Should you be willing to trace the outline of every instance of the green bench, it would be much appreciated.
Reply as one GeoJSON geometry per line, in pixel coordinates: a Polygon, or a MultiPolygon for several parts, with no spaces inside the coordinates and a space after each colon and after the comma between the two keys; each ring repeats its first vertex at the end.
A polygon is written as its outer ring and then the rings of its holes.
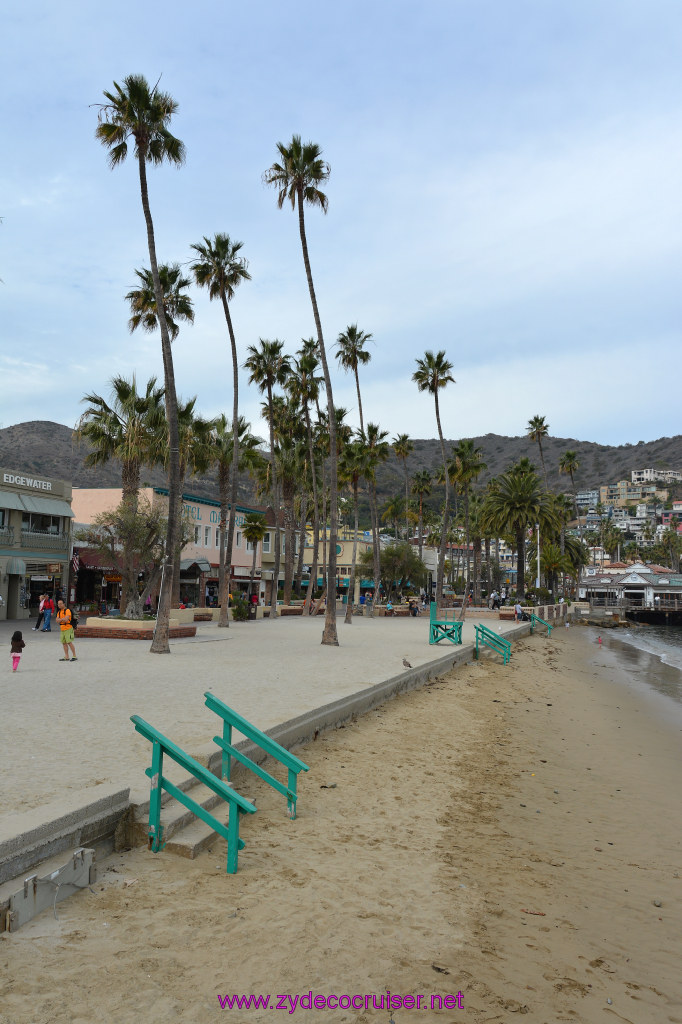
{"type": "Polygon", "coordinates": [[[457,610],[453,608],[439,610],[435,602],[430,603],[430,617],[429,644],[437,644],[442,640],[446,640],[454,644],[462,644],[462,622],[457,620],[456,616],[457,610]]]}

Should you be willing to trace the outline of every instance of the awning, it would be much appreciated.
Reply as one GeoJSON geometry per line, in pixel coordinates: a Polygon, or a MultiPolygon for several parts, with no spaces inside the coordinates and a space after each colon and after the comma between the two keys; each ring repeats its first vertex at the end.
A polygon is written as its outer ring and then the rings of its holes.
{"type": "Polygon", "coordinates": [[[75,517],[70,506],[66,501],[54,498],[47,498],[37,497],[21,494],[20,496],[23,506],[26,511],[42,514],[58,516],[75,517]]]}
{"type": "Polygon", "coordinates": [[[185,572],[195,566],[199,572],[209,573],[213,571],[211,564],[206,559],[201,558],[197,559],[182,559],[180,565],[180,571],[185,572]]]}
{"type": "Polygon", "coordinates": [[[5,572],[9,575],[13,575],[26,576],[26,564],[23,559],[16,557],[10,557],[7,562],[5,568],[5,572]]]}
{"type": "Polygon", "coordinates": [[[0,508],[24,511],[24,507],[18,495],[14,492],[0,491],[0,508]]]}

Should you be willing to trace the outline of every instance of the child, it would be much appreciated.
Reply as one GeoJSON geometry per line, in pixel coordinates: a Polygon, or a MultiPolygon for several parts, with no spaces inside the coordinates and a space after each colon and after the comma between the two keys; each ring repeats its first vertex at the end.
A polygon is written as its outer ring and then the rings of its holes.
{"type": "Polygon", "coordinates": [[[25,642],[23,640],[21,631],[17,630],[13,634],[11,638],[11,654],[13,666],[12,672],[16,672],[18,668],[22,651],[25,646],[25,642]]]}

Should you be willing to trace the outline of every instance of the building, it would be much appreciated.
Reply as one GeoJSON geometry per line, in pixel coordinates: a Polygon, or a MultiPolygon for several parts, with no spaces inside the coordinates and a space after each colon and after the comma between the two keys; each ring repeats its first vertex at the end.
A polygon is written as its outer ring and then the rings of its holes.
{"type": "Polygon", "coordinates": [[[579,585],[579,599],[589,601],[594,606],[631,613],[643,612],[678,613],[682,611],[682,575],[662,566],[639,563],[628,565],[618,563],[608,567],[587,566],[582,572],[579,585]]]}
{"type": "Polygon", "coordinates": [[[67,590],[71,535],[70,530],[72,489],[70,483],[36,475],[24,469],[0,469],[0,598],[0,618],[27,619],[31,609],[37,608],[40,593],[48,592],[54,597],[67,590]]]}
{"type": "MultiPolygon", "coordinates": [[[[217,603],[218,587],[220,502],[183,493],[184,514],[189,524],[191,537],[182,550],[180,578],[180,593],[183,602],[197,606],[217,603]]],[[[117,606],[120,596],[120,577],[113,566],[106,565],[98,551],[80,546],[75,541],[79,562],[77,601],[81,604],[105,602],[117,606]]],[[[72,508],[78,526],[89,526],[96,515],[112,510],[119,505],[122,497],[122,488],[73,488],[72,508]]],[[[246,515],[255,510],[237,505],[235,533],[230,563],[233,589],[247,592],[253,558],[253,549],[246,542],[240,529],[246,515]]],[[[167,514],[169,491],[165,488],[141,488],[139,494],[167,514]]],[[[260,553],[257,553],[256,579],[260,578],[260,553]]]]}
{"type": "Polygon", "coordinates": [[[648,468],[650,469],[636,470],[631,471],[631,480],[633,484],[641,484],[659,481],[669,484],[682,482],[682,473],[677,471],[648,468]]]}
{"type": "Polygon", "coordinates": [[[660,490],[652,483],[635,484],[625,480],[620,480],[614,484],[602,485],[599,489],[599,500],[602,505],[623,507],[629,503],[644,502],[654,500],[667,500],[668,496],[667,490],[660,490]]]}
{"type": "Polygon", "coordinates": [[[576,502],[579,508],[595,508],[599,501],[599,490],[584,490],[576,493],[576,502]]]}

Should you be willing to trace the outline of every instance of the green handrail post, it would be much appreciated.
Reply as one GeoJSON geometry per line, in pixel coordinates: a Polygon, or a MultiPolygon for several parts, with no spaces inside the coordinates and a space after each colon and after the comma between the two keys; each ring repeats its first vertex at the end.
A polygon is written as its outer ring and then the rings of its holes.
{"type": "Polygon", "coordinates": [[[475,656],[477,660],[479,656],[479,641],[481,646],[488,646],[492,650],[502,655],[504,665],[509,662],[511,655],[511,643],[482,624],[475,625],[476,647],[476,651],[475,656]]]}
{"type": "Polygon", "coordinates": [[[550,623],[542,619],[533,612],[530,617],[531,620],[530,631],[533,636],[535,624],[538,623],[547,627],[547,637],[551,636],[552,626],[550,623]]]}
{"type": "Polygon", "coordinates": [[[232,759],[237,760],[273,788],[286,797],[289,814],[292,821],[296,816],[297,792],[297,777],[299,772],[310,770],[305,763],[210,692],[205,692],[205,705],[223,720],[223,737],[214,736],[213,741],[222,749],[222,774],[229,779],[232,759]],[[232,732],[233,728],[249,739],[263,751],[288,769],[288,780],[286,785],[241,752],[232,744],[232,732]]]}
{"type": "Polygon", "coordinates": [[[151,781],[149,823],[148,832],[150,849],[157,853],[164,847],[161,842],[163,827],[160,822],[162,789],[166,791],[175,799],[212,828],[227,841],[227,873],[236,873],[238,865],[238,851],[246,845],[239,837],[239,814],[244,813],[256,813],[255,805],[235,791],[228,783],[224,782],[139,716],[135,715],[130,717],[137,731],[152,744],[152,766],[144,771],[151,781]],[[187,794],[162,774],[164,753],[229,804],[229,815],[227,827],[187,794]]]}

